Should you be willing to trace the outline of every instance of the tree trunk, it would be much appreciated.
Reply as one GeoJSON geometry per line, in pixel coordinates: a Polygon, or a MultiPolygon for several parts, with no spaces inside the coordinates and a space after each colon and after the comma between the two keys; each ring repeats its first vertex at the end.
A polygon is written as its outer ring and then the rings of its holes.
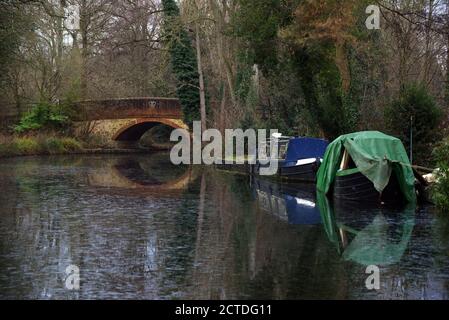
{"type": "Polygon", "coordinates": [[[57,43],[56,44],[57,48],[56,53],[56,60],[55,58],[56,65],[55,80],[55,85],[53,86],[54,92],[52,92],[52,98],[54,94],[58,100],[60,99],[59,92],[60,83],[62,78],[62,71],[63,51],[63,47],[64,35],[63,31],[64,26],[64,22],[63,18],[64,14],[64,1],[60,0],[58,6],[59,4],[58,11],[58,15],[56,18],[56,39],[57,43]]]}
{"type": "Polygon", "coordinates": [[[346,54],[345,46],[345,42],[342,40],[338,40],[336,43],[336,54],[335,61],[340,73],[342,83],[342,87],[343,91],[345,94],[349,92],[351,79],[350,74],[348,60],[346,54]]]}
{"type": "Polygon", "coordinates": [[[200,105],[201,119],[201,123],[202,131],[205,131],[207,129],[206,122],[206,111],[205,90],[204,79],[202,67],[201,52],[201,46],[199,32],[199,25],[198,20],[195,24],[196,41],[197,61],[197,65],[199,77],[200,97],[200,105]]]}
{"type": "Polygon", "coordinates": [[[425,30],[425,54],[424,69],[423,82],[426,87],[430,87],[429,86],[431,80],[430,73],[432,63],[431,46],[431,39],[432,31],[431,33],[433,14],[433,0],[429,0],[428,9],[428,13],[425,30]]]}
{"type": "Polygon", "coordinates": [[[80,24],[81,46],[82,44],[81,53],[81,64],[80,87],[80,91],[81,99],[87,99],[87,71],[88,49],[88,21],[87,4],[87,0],[82,0],[80,4],[80,24]]]}
{"type": "Polygon", "coordinates": [[[225,129],[225,116],[226,98],[226,85],[223,85],[223,90],[222,97],[220,105],[220,111],[219,120],[220,130],[224,135],[225,129]]]}
{"type": "Polygon", "coordinates": [[[447,111],[449,111],[449,0],[446,0],[446,16],[445,27],[446,35],[445,33],[446,39],[446,63],[445,61],[446,67],[446,74],[445,81],[446,79],[445,88],[445,102],[447,111]]]}
{"type": "Polygon", "coordinates": [[[229,93],[231,100],[231,102],[234,106],[236,103],[236,99],[234,91],[233,74],[231,65],[229,60],[225,54],[226,50],[225,49],[223,35],[223,30],[225,23],[226,10],[226,6],[227,5],[223,4],[223,11],[220,10],[217,4],[216,0],[209,0],[209,4],[212,9],[213,16],[216,22],[216,26],[215,30],[217,45],[217,51],[218,55],[221,60],[222,68],[226,78],[229,89],[229,93]]]}

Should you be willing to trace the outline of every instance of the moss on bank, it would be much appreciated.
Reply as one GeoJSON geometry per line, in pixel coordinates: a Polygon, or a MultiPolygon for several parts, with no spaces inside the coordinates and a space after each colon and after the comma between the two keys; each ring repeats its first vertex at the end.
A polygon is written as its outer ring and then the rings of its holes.
{"type": "Polygon", "coordinates": [[[0,157],[7,157],[29,155],[61,154],[77,153],[83,150],[83,144],[79,141],[70,137],[66,137],[44,136],[41,135],[37,136],[8,136],[0,137],[0,157]]]}

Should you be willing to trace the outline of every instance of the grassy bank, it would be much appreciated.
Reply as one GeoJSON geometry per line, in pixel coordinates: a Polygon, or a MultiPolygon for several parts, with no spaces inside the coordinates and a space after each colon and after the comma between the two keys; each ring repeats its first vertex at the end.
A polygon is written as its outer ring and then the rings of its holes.
{"type": "Polygon", "coordinates": [[[0,136],[0,157],[8,157],[30,155],[40,155],[63,154],[78,153],[83,150],[83,143],[71,137],[37,135],[33,135],[31,136],[0,136]]]}

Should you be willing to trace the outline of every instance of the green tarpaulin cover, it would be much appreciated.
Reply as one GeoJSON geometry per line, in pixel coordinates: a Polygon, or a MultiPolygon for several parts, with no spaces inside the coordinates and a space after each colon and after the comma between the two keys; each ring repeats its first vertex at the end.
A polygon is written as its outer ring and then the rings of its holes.
{"type": "Polygon", "coordinates": [[[399,183],[401,191],[408,202],[416,202],[416,197],[414,185],[415,178],[405,148],[400,140],[377,131],[368,131],[349,134],[341,136],[331,143],[327,149],[322,163],[317,174],[317,190],[327,194],[338,172],[344,150],[346,149],[360,172],[373,182],[375,188],[381,193],[388,184],[391,174],[395,174],[399,183]]]}

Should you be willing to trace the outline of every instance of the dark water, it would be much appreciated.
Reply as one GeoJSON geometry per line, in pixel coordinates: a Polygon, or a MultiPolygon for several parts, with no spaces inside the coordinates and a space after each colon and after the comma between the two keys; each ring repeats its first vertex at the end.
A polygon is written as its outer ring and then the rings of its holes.
{"type": "Polygon", "coordinates": [[[169,164],[166,154],[136,156],[43,157],[0,160],[0,298],[39,299],[343,299],[447,299],[449,295],[449,215],[439,214],[429,207],[392,209],[368,207],[360,204],[330,203],[325,199],[317,199],[312,186],[281,186],[263,181],[251,181],[247,178],[218,172],[211,169],[176,167],[169,164]],[[80,290],[68,290],[65,285],[66,267],[75,264],[80,270],[80,290]],[[368,290],[365,284],[367,265],[379,266],[380,290],[368,290]]]}

